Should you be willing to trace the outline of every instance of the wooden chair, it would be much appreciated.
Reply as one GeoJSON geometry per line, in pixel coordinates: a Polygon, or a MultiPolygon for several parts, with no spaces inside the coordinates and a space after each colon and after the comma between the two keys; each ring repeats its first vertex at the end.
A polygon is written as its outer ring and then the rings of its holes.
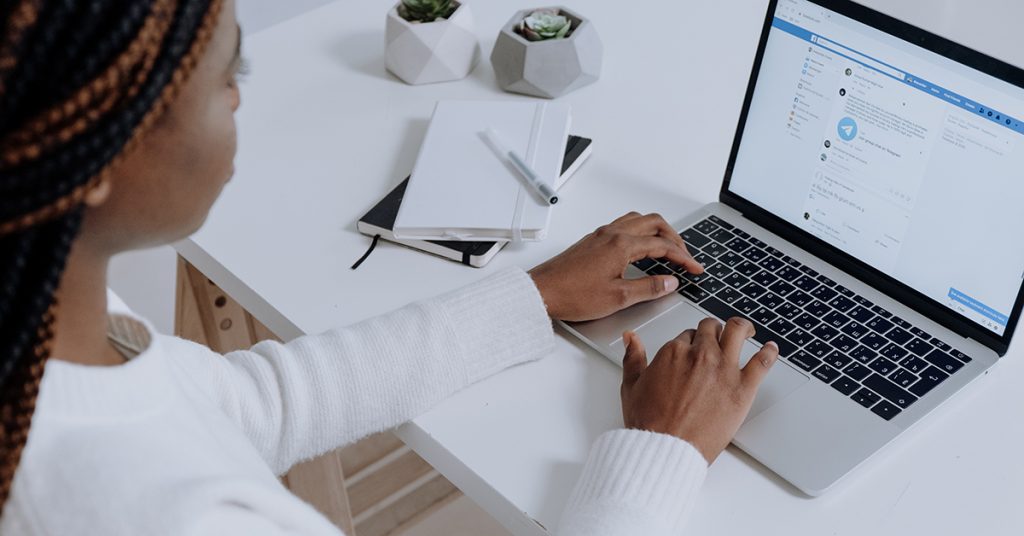
{"type": "MultiPolygon", "coordinates": [[[[293,467],[281,480],[293,493],[313,506],[350,536],[379,536],[402,533],[433,512],[462,495],[455,487],[391,433],[384,432],[293,467]]],[[[175,335],[210,346],[218,354],[248,348],[262,340],[280,339],[194,267],[179,256],[177,270],[175,335]]]]}

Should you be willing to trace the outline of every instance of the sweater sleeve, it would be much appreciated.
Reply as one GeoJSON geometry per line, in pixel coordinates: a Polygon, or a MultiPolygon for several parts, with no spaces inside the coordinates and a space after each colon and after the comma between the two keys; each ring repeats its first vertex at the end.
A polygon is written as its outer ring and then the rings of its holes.
{"type": "Polygon", "coordinates": [[[528,274],[518,269],[507,269],[468,287],[347,327],[297,339],[289,343],[261,342],[248,351],[231,352],[223,358],[209,351],[196,363],[183,363],[178,367],[199,384],[242,429],[275,472],[281,475],[296,463],[412,419],[464,387],[515,364],[537,359],[552,351],[554,340],[552,326],[540,295],[528,274]]]}
{"type": "Polygon", "coordinates": [[[704,457],[690,444],[673,436],[644,431],[623,429],[607,432],[595,440],[581,476],[571,496],[558,528],[556,536],[676,536],[682,533],[686,517],[706,476],[708,466],[704,457]]]}

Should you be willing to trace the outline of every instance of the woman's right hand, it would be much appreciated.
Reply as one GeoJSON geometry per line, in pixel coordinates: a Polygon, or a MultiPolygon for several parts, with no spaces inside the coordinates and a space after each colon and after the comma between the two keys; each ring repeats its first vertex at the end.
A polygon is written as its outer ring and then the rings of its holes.
{"type": "Polygon", "coordinates": [[[686,330],[659,350],[652,362],[648,365],[645,348],[634,332],[625,332],[626,352],[623,363],[623,381],[621,391],[625,427],[672,435],[691,443],[711,464],[731,440],[749,412],[759,385],[778,357],[778,346],[769,342],[741,369],[739,365],[740,352],[746,340],[756,333],[750,321],[740,318],[730,319],[724,327],[716,319],[708,318],[700,322],[697,330],[686,330]]]}

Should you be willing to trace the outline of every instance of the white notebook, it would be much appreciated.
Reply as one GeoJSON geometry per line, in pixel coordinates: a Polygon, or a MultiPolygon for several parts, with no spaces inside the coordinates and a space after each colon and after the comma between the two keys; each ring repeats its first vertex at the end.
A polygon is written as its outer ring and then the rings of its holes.
{"type": "Polygon", "coordinates": [[[481,134],[488,128],[496,129],[510,149],[521,155],[542,180],[555,186],[560,173],[570,129],[570,105],[549,102],[513,101],[442,101],[437,104],[394,226],[394,236],[405,240],[532,241],[545,239],[552,207],[541,201],[523,182],[512,167],[502,161],[481,134]]]}

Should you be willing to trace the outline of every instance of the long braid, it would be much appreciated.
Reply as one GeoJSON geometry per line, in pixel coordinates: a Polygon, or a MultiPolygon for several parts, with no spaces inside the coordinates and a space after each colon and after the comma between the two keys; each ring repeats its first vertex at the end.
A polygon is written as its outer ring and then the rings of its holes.
{"type": "Polygon", "coordinates": [[[81,226],[83,199],[138,142],[166,111],[199,61],[216,26],[223,0],[17,0],[0,4],[0,138],[0,512],[9,497],[17,467],[28,437],[39,388],[50,352],[56,308],[55,296],[71,247],[81,226]]]}

